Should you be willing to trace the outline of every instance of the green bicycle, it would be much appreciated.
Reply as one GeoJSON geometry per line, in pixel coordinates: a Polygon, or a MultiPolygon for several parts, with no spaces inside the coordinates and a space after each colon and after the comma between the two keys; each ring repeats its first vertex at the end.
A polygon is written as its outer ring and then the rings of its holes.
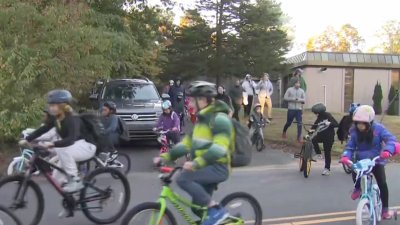
{"type": "MultiPolygon", "coordinates": [[[[207,208],[195,205],[188,200],[180,196],[172,190],[170,186],[172,177],[177,171],[182,169],[182,167],[171,168],[162,166],[160,170],[162,174],[159,176],[162,182],[163,186],[158,202],[146,202],[138,205],[129,211],[122,221],[121,225],[176,225],[178,224],[175,218],[167,206],[168,201],[182,216],[185,221],[190,225],[199,225],[207,216],[207,208]],[[202,218],[200,221],[196,221],[185,211],[184,206],[202,212],[202,218]]],[[[219,224],[222,225],[242,225],[247,224],[262,225],[262,210],[260,205],[254,197],[244,192],[236,192],[225,197],[220,204],[228,210],[230,216],[219,224]],[[250,210],[243,211],[244,205],[251,206],[250,210]]]]}

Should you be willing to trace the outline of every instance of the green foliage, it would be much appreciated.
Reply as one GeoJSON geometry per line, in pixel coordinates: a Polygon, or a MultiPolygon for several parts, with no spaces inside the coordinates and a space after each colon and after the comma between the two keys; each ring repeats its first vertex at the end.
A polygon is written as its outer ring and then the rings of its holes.
{"type": "Polygon", "coordinates": [[[61,1],[43,1],[3,0],[0,4],[0,67],[0,119],[1,125],[0,130],[0,139],[7,140],[16,138],[21,130],[28,126],[36,125],[36,121],[40,118],[44,105],[43,98],[48,91],[55,88],[65,88],[71,90],[75,98],[81,101],[88,98],[88,93],[94,81],[101,78],[118,77],[127,77],[146,73],[156,76],[161,70],[157,64],[161,55],[160,48],[154,43],[159,37],[158,30],[153,27],[160,24],[160,19],[152,19],[150,29],[147,24],[143,25],[143,21],[146,17],[157,18],[163,13],[158,9],[150,8],[145,11],[132,11],[128,13],[123,10],[118,10],[119,5],[90,5],[81,1],[68,3],[61,1]],[[141,16],[143,20],[135,20],[141,16]]]}
{"type": "Polygon", "coordinates": [[[389,104],[390,104],[387,113],[389,115],[398,115],[398,104],[399,96],[397,95],[397,91],[394,86],[391,86],[389,92],[388,96],[389,104]]]}
{"type": "Polygon", "coordinates": [[[379,115],[382,113],[382,102],[383,96],[381,84],[378,82],[377,82],[374,88],[374,93],[372,98],[373,100],[373,107],[374,109],[376,114],[379,115]]]}
{"type": "Polygon", "coordinates": [[[381,31],[379,31],[378,36],[382,42],[381,46],[380,47],[385,53],[398,54],[400,53],[400,21],[393,20],[385,23],[382,27],[381,31]]]}

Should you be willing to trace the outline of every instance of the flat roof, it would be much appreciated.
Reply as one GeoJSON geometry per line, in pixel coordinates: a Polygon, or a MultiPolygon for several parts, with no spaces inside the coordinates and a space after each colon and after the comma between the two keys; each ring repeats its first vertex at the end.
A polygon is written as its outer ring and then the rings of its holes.
{"type": "Polygon", "coordinates": [[[296,67],[313,66],[321,66],[344,67],[371,68],[400,69],[400,55],[392,54],[361,53],[328,52],[308,51],[301,54],[288,58],[285,62],[292,65],[295,69],[296,67]]]}

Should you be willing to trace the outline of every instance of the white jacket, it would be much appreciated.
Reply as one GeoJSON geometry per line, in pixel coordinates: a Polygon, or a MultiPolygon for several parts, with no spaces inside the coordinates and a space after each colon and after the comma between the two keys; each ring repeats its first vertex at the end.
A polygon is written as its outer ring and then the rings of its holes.
{"type": "Polygon", "coordinates": [[[246,91],[247,96],[251,96],[255,95],[255,93],[256,83],[252,80],[250,81],[246,80],[242,83],[242,87],[244,90],[245,93],[246,91]]]}

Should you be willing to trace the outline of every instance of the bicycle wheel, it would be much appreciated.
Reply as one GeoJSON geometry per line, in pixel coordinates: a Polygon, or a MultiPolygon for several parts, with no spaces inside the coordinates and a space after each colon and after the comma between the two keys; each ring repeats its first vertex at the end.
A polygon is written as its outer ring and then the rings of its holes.
{"type": "Polygon", "coordinates": [[[27,190],[23,190],[22,184],[25,178],[20,175],[6,177],[0,181],[0,197],[2,204],[9,208],[21,221],[24,225],[38,225],[43,215],[44,209],[44,201],[43,194],[41,190],[37,184],[31,180],[27,182],[26,189],[27,190]],[[16,204],[16,198],[20,192],[25,192],[23,202],[16,204]]]}
{"type": "Polygon", "coordinates": [[[352,169],[343,163],[342,162],[342,166],[346,174],[351,174],[352,173],[352,169]]]}
{"type": "Polygon", "coordinates": [[[80,194],[81,208],[85,216],[91,221],[97,224],[107,224],[112,223],[119,219],[123,214],[125,212],[130,201],[130,188],[127,178],[119,171],[112,168],[104,167],[106,168],[100,168],[93,171],[85,178],[85,187],[80,194]]]}
{"type": "Polygon", "coordinates": [[[311,170],[312,156],[313,147],[311,142],[306,141],[304,145],[304,151],[302,165],[303,163],[303,174],[305,178],[308,178],[310,174],[311,170]]]}
{"type": "Polygon", "coordinates": [[[303,164],[304,150],[304,146],[303,144],[301,151],[299,155],[299,171],[302,172],[303,172],[304,168],[303,170],[303,164]]]}
{"type": "Polygon", "coordinates": [[[170,210],[166,209],[164,215],[162,215],[162,219],[159,224],[158,222],[157,224],[157,220],[160,215],[160,205],[159,203],[151,202],[146,202],[138,205],[130,210],[125,216],[122,221],[121,225],[156,225],[160,224],[165,225],[177,225],[177,223],[173,215],[170,210]]]}
{"type": "Polygon", "coordinates": [[[7,169],[7,175],[9,176],[19,174],[25,171],[26,170],[26,166],[28,162],[28,160],[22,157],[18,157],[20,158],[14,160],[11,162],[10,163],[7,169]]]}
{"type": "Polygon", "coordinates": [[[114,168],[119,170],[120,171],[125,175],[126,175],[129,173],[131,166],[131,162],[130,158],[127,154],[123,153],[118,153],[118,155],[116,159],[111,162],[108,163],[108,167],[114,168]]]}
{"type": "Polygon", "coordinates": [[[303,174],[305,178],[308,178],[310,174],[311,170],[311,161],[312,163],[311,159],[303,159],[302,161],[303,167],[302,165],[303,169],[303,174]]]}
{"type": "Polygon", "coordinates": [[[368,199],[364,198],[360,200],[357,206],[356,215],[356,225],[375,225],[376,223],[375,213],[373,214],[372,215],[370,210],[373,210],[373,207],[370,206],[370,203],[368,199]]]}
{"type": "Polygon", "coordinates": [[[3,206],[0,206],[0,225],[22,225],[21,221],[7,208],[3,206]]]}
{"type": "Polygon", "coordinates": [[[258,137],[256,139],[256,150],[260,152],[264,149],[264,141],[260,135],[258,135],[258,137]]]}
{"type": "Polygon", "coordinates": [[[221,201],[221,205],[227,210],[231,216],[239,218],[244,220],[246,224],[262,225],[262,210],[260,205],[258,201],[254,197],[247,193],[243,192],[237,192],[228,195],[221,201]]]}

